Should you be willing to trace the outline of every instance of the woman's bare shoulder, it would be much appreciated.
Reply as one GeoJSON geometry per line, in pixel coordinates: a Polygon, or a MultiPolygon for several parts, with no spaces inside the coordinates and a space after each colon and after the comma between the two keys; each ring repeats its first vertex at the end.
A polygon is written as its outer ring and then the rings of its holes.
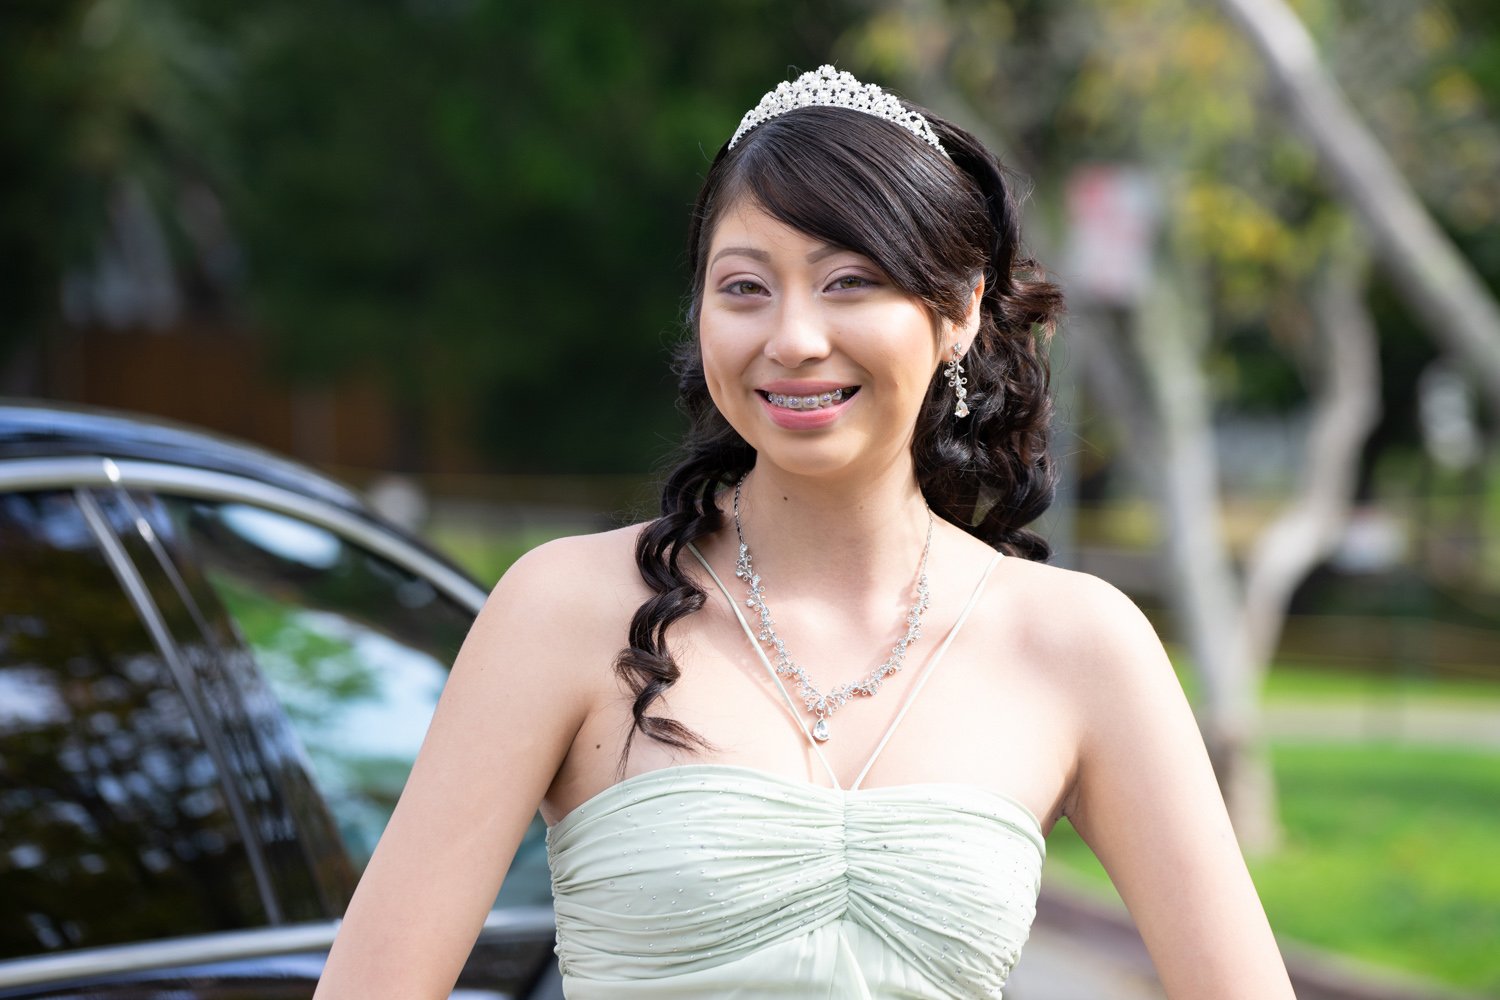
{"type": "Polygon", "coordinates": [[[1184,693],[1156,631],[1141,609],[1117,587],[1091,574],[1016,559],[1009,593],[1013,604],[1007,614],[1026,662],[1059,700],[1076,741],[1073,775],[1060,806],[1079,829],[1084,787],[1080,776],[1115,777],[1115,769],[1130,761],[1152,776],[1173,773],[1159,763],[1176,753],[1182,760],[1203,751],[1184,693]],[[1148,730],[1173,748],[1172,752],[1152,758],[1143,752],[1140,734],[1148,730]]]}
{"type": "Polygon", "coordinates": [[[1017,557],[1008,557],[1001,564],[1018,585],[1013,596],[1036,609],[1050,605],[1054,612],[1047,620],[1054,624],[1061,624],[1065,619],[1059,613],[1077,604],[1077,614],[1106,615],[1106,624],[1113,621],[1116,616],[1139,612],[1131,599],[1115,586],[1098,575],[1017,557]]]}
{"type": "Polygon", "coordinates": [[[519,652],[529,671],[542,672],[592,704],[601,693],[611,692],[613,672],[610,666],[626,642],[631,615],[651,594],[635,568],[634,541],[644,525],[633,525],[600,533],[561,537],[534,547],[513,563],[492,589],[471,630],[470,640],[485,660],[514,659],[519,652]]]}
{"type": "Polygon", "coordinates": [[[593,610],[605,615],[622,600],[631,600],[630,611],[650,594],[639,573],[635,559],[635,547],[639,534],[649,525],[645,522],[594,533],[559,537],[537,546],[520,557],[501,578],[494,591],[528,606],[543,604],[555,607],[560,604],[576,611],[593,610]]]}
{"type": "Polygon", "coordinates": [[[1062,679],[1081,683],[1093,690],[1150,682],[1171,669],[1155,629],[1133,600],[1114,585],[1096,575],[1024,559],[1006,559],[1007,585],[996,598],[1006,603],[1004,618],[1023,647],[1062,679]]]}

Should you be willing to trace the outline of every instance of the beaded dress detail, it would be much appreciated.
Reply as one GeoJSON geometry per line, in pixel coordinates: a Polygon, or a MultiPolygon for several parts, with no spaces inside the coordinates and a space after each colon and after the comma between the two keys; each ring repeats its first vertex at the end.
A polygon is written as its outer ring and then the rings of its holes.
{"type": "MultiPolygon", "coordinates": [[[[1045,847],[1039,823],[1023,804],[996,792],[963,783],[927,783],[861,789],[860,783],[964,623],[1000,556],[988,566],[959,619],[916,680],[894,721],[850,789],[841,788],[810,734],[806,737],[834,783],[832,788],[729,764],[685,764],[647,772],[615,784],[577,807],[547,831],[558,930],[557,952],[568,999],[814,997],[824,1000],[894,1000],[898,998],[998,998],[1032,925],[1045,847]]],[[[762,662],[776,675],[734,599],[694,547],[693,552],[723,591],[762,662]]],[[[788,691],[780,687],[794,715],[807,730],[788,691]]]]}

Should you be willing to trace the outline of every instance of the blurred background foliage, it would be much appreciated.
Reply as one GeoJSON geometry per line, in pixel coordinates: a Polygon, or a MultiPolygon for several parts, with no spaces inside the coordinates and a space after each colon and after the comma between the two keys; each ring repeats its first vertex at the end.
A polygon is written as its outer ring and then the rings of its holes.
{"type": "MultiPolygon", "coordinates": [[[[96,268],[128,205],[154,218],[183,309],[233,318],[271,347],[270,377],[289,385],[332,385],[356,370],[374,372],[400,411],[400,466],[420,471],[425,401],[438,395],[462,401],[476,445],[500,467],[522,471],[639,471],[661,455],[677,429],[664,347],[679,334],[687,210],[709,157],[770,79],[826,59],[900,80],[934,53],[914,3],[740,1],[712,6],[668,2],[648,19],[617,5],[422,0],[360,4],[323,0],[228,6],[194,0],[20,0],[6,6],[0,44],[0,170],[0,298],[0,365],[68,320],[68,277],[96,268]]],[[[1177,253],[1199,262],[1211,284],[1219,351],[1211,368],[1223,406],[1280,410],[1298,401],[1298,291],[1350,229],[1304,147],[1269,104],[1256,60],[1215,7],[1172,0],[1013,2],[957,0],[938,9],[954,43],[942,56],[948,84],[1004,126],[1011,160],[1035,188],[1038,204],[1059,225],[1061,181],[1081,163],[1124,160],[1149,166],[1165,181],[1164,224],[1177,253]]],[[[1492,108],[1500,91],[1500,13],[1482,0],[1366,4],[1308,0],[1299,5],[1346,90],[1444,225],[1493,284],[1500,273],[1500,141],[1492,108]]],[[[1413,373],[1438,353],[1378,282],[1371,295],[1381,326],[1386,413],[1376,443],[1416,444],[1413,373]]]]}
{"type": "Polygon", "coordinates": [[[148,203],[163,231],[174,268],[201,308],[229,311],[273,345],[273,377],[295,384],[332,384],[355,370],[373,369],[400,408],[406,447],[397,464],[419,470],[424,400],[454,395],[472,406],[477,442],[498,464],[534,471],[638,471],[659,455],[676,428],[664,348],[677,334],[685,276],[680,250],[696,185],[739,112],[789,63],[808,64],[830,50],[851,15],[834,2],[725,4],[707,18],[700,4],[667,3],[643,19],[634,8],[604,3],[271,1],[231,6],[192,0],[45,1],[7,6],[0,41],[6,96],[0,134],[11,179],[0,196],[0,243],[6,255],[4,353],[62,321],[58,290],[71,270],[87,266],[109,224],[110,200],[123,187],[148,203]]]}

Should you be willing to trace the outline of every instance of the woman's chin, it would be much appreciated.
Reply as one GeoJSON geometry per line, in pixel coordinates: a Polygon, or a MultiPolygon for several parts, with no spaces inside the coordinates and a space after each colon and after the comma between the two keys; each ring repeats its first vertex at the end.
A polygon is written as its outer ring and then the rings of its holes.
{"type": "MultiPolygon", "coordinates": [[[[751,442],[757,453],[756,467],[761,471],[775,470],[798,479],[825,479],[853,482],[861,478],[862,471],[887,468],[893,460],[899,460],[902,456],[890,454],[889,450],[861,447],[869,441],[852,442],[847,437],[843,440],[826,439],[819,441],[808,439],[792,441],[763,439],[751,442]]],[[[909,462],[909,449],[905,455],[909,462]]]]}
{"type": "Polygon", "coordinates": [[[757,454],[757,468],[775,469],[797,478],[859,478],[862,470],[888,470],[893,462],[910,461],[910,429],[904,435],[893,425],[886,434],[871,428],[854,406],[846,404],[845,411],[822,426],[800,426],[794,421],[773,419],[781,415],[768,413],[768,407],[724,415],[757,454]]]}

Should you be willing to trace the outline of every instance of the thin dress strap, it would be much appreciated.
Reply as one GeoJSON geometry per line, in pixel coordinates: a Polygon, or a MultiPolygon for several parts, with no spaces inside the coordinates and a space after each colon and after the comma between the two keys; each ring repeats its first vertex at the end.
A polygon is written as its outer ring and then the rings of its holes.
{"type": "Polygon", "coordinates": [[[924,668],[904,700],[900,709],[849,789],[858,789],[862,782],[927,681],[962,628],[971,612],[978,603],[986,582],[1004,554],[997,551],[987,565],[969,599],[949,632],[924,668]]]}
{"type": "Polygon", "coordinates": [[[737,602],[715,571],[694,544],[688,543],[687,547],[723,593],[753,648],[783,696],[788,710],[794,722],[807,739],[816,757],[828,773],[834,789],[841,789],[837,774],[824,757],[816,741],[807,727],[792,698],[764,652],[761,643],[741,612],[737,602]]]}

